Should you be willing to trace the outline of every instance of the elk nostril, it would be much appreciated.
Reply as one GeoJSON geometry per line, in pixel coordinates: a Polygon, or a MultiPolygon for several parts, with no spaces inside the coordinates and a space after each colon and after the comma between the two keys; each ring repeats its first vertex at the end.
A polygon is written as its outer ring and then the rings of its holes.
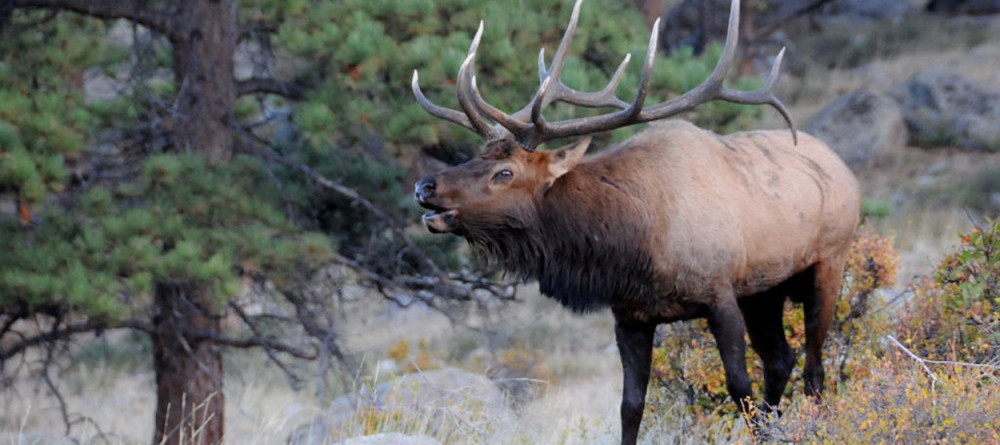
{"type": "Polygon", "coordinates": [[[426,177],[418,182],[415,186],[415,194],[418,199],[425,199],[429,198],[433,196],[436,188],[436,183],[432,177],[426,177]]]}

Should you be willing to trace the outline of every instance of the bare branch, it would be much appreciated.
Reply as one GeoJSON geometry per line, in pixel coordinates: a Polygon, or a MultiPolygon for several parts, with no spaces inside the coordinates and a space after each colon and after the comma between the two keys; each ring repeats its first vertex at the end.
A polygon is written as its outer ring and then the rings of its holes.
{"type": "Polygon", "coordinates": [[[138,23],[147,28],[171,37],[176,37],[177,30],[170,14],[155,10],[148,6],[148,2],[137,0],[13,0],[14,7],[23,8],[33,8],[65,10],[104,19],[127,19],[138,23]]]}
{"type": "MultiPolygon", "coordinates": [[[[72,428],[72,424],[70,420],[68,411],[67,404],[59,389],[52,380],[49,371],[54,359],[55,345],[50,342],[46,342],[46,352],[43,366],[41,376],[46,385],[57,400],[61,417],[63,421],[65,430],[64,435],[69,436],[72,428]]],[[[59,321],[53,324],[52,333],[58,329],[59,321]]]]}
{"type": "Polygon", "coordinates": [[[267,349],[280,351],[301,359],[311,360],[316,358],[316,352],[307,352],[299,348],[269,337],[260,337],[256,336],[244,338],[237,338],[225,336],[217,333],[200,331],[198,332],[191,332],[186,335],[187,339],[209,341],[225,346],[244,349],[256,347],[261,347],[267,349]]]}
{"type": "Polygon", "coordinates": [[[298,84],[279,80],[272,78],[252,78],[236,82],[237,96],[242,96],[250,94],[262,93],[278,95],[291,99],[302,99],[304,96],[305,88],[298,84]]]}
{"type": "Polygon", "coordinates": [[[24,338],[5,349],[0,349],[0,362],[8,359],[24,351],[29,348],[38,346],[55,341],[67,338],[73,335],[87,332],[108,330],[127,329],[139,330],[148,333],[153,332],[153,327],[144,321],[133,320],[111,323],[97,322],[93,321],[76,324],[67,325],[61,329],[54,329],[46,333],[24,338]]]}
{"type": "Polygon", "coordinates": [[[887,335],[888,339],[912,358],[918,361],[927,373],[936,381],[938,381],[936,377],[925,364],[937,364],[989,369],[995,371],[1000,371],[1000,366],[989,364],[975,363],[952,361],[926,359],[918,356],[907,348],[892,335],[887,335]]]}
{"type": "MultiPolygon", "coordinates": [[[[331,190],[359,204],[378,218],[388,224],[390,228],[405,244],[409,252],[413,255],[436,276],[444,282],[449,282],[448,278],[432,260],[422,253],[403,230],[404,224],[385,212],[363,197],[355,190],[333,181],[305,165],[271,153],[266,150],[253,149],[252,153],[265,159],[288,167],[303,173],[313,181],[324,188],[331,190]]],[[[266,148],[270,148],[270,144],[242,126],[233,124],[235,128],[254,142],[266,148]]]]}
{"type": "MultiPolygon", "coordinates": [[[[264,347],[265,352],[270,360],[278,366],[286,375],[294,388],[298,388],[301,383],[301,379],[283,362],[276,356],[273,349],[266,347],[264,347]]],[[[230,301],[229,305],[245,324],[250,328],[254,335],[260,337],[261,335],[259,329],[246,312],[234,302],[230,301]]]]}

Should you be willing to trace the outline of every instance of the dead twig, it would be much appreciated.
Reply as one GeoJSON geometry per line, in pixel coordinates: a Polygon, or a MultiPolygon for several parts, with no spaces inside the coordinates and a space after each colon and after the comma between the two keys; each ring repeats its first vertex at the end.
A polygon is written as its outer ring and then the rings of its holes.
{"type": "Polygon", "coordinates": [[[907,348],[892,335],[887,335],[887,338],[894,344],[904,352],[919,363],[924,370],[931,378],[931,388],[933,392],[936,388],[936,384],[939,380],[937,376],[930,369],[926,364],[926,359],[919,357],[907,348]]]}

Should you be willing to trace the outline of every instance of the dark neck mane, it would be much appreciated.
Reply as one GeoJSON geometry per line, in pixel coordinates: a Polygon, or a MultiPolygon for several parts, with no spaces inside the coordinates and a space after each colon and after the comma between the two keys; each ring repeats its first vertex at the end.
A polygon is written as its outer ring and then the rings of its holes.
{"type": "Polygon", "coordinates": [[[538,221],[523,229],[505,228],[470,232],[466,236],[470,244],[489,265],[498,265],[521,278],[538,278],[541,292],[577,312],[593,311],[621,301],[639,299],[648,290],[641,284],[650,282],[652,261],[645,248],[647,237],[647,216],[641,213],[636,203],[618,188],[604,181],[592,181],[575,171],[561,178],[536,204],[538,221]]]}

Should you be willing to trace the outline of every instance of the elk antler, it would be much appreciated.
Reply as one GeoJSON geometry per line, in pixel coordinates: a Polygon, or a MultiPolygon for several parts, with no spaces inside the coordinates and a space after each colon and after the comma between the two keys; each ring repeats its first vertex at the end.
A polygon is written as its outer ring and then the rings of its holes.
{"type": "Polygon", "coordinates": [[[774,95],[772,90],[778,76],[785,49],[779,52],[763,87],[754,91],[731,90],[723,85],[725,76],[735,57],[738,38],[740,0],[732,0],[726,38],[721,58],[707,79],[691,90],[670,100],[644,107],[657,45],[659,19],[654,23],[636,96],[630,104],[616,97],[615,91],[632,56],[627,54],[606,87],[597,92],[586,92],[575,90],[565,85],[560,79],[568,49],[577,25],[582,0],[577,0],[572,11],[570,22],[549,67],[545,68],[544,49],[539,54],[539,88],[529,103],[519,111],[508,114],[487,103],[479,92],[474,72],[476,54],[483,31],[482,21],[473,40],[467,57],[459,69],[457,81],[458,100],[463,112],[439,106],[429,101],[419,89],[417,70],[412,77],[412,89],[419,104],[432,115],[453,122],[478,133],[486,140],[493,140],[510,135],[527,149],[532,150],[542,143],[555,139],[599,132],[670,117],[691,109],[703,103],[716,99],[743,104],[770,104],[781,114],[791,130],[793,140],[797,143],[796,127],[785,105],[774,95]],[[614,107],[620,110],[611,113],[548,123],[541,112],[544,107],[558,101],[588,107],[614,107]],[[496,123],[491,126],[484,116],[496,123]]]}

